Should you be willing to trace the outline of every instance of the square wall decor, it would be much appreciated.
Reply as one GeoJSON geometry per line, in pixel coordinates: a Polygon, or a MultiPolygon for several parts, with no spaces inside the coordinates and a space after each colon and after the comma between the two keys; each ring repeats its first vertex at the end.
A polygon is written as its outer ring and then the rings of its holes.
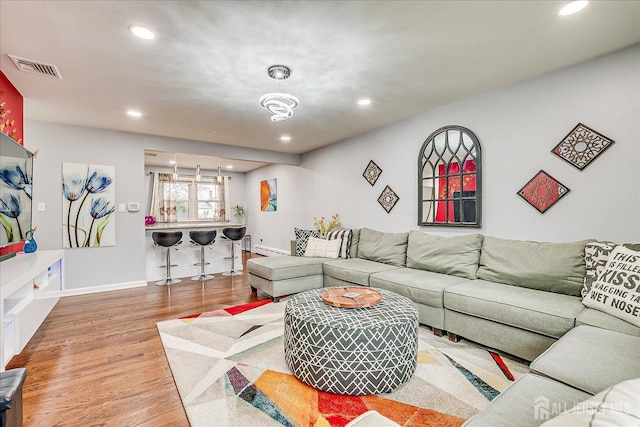
{"type": "Polygon", "coordinates": [[[544,213],[553,205],[568,193],[571,190],[541,169],[517,194],[530,204],[541,213],[544,213]]]}
{"type": "Polygon", "coordinates": [[[363,177],[369,182],[371,186],[375,186],[374,185],[382,173],[382,169],[378,167],[378,165],[372,160],[371,160],[363,173],[363,177]]]}
{"type": "Polygon", "coordinates": [[[398,201],[400,197],[387,185],[383,191],[379,196],[378,201],[388,214],[390,212],[398,201]]]}
{"type": "Polygon", "coordinates": [[[613,140],[580,123],[551,151],[551,152],[581,170],[587,166],[615,142],[613,140]]]}

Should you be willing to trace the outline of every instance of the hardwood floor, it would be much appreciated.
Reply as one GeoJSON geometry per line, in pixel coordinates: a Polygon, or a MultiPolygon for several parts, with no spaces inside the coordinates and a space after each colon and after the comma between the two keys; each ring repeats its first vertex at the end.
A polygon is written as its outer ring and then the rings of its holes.
{"type": "MultiPolygon", "coordinates": [[[[171,297],[168,296],[166,287],[151,285],[141,288],[62,298],[20,355],[14,357],[7,368],[26,367],[28,371],[23,391],[24,427],[49,426],[189,426],[188,421],[172,377],[156,327],[156,322],[266,298],[266,294],[251,295],[246,273],[232,278],[219,275],[205,283],[204,293],[200,282],[193,282],[187,279],[171,288],[171,297]]],[[[244,252],[245,261],[251,254],[244,252]]]]}

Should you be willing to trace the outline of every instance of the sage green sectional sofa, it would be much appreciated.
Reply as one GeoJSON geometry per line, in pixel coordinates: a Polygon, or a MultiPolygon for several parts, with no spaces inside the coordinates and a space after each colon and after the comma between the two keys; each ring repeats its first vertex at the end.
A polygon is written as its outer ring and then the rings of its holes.
{"type": "MultiPolygon", "coordinates": [[[[420,322],[429,326],[440,336],[445,330],[453,342],[463,337],[532,362],[530,372],[519,379],[479,414],[466,422],[464,427],[541,426],[549,418],[549,426],[582,425],[569,417],[593,416],[583,408],[606,408],[597,418],[613,415],[614,421],[604,425],[623,425],[617,415],[599,401],[610,396],[625,396],[630,400],[614,403],[619,408],[632,408],[631,417],[640,415],[640,362],[640,328],[603,312],[585,307],[579,299],[585,276],[585,241],[566,243],[550,243],[510,240],[476,234],[448,237],[433,236],[417,231],[405,233],[384,233],[364,228],[353,232],[349,259],[290,257],[256,258],[248,260],[249,282],[253,290],[260,289],[275,298],[312,288],[339,286],[368,286],[392,291],[412,299],[418,305],[420,322]],[[579,408],[572,414],[557,414],[573,407],[579,408]]],[[[370,414],[357,425],[373,425],[381,420],[370,414]]]]}
{"type": "Polygon", "coordinates": [[[463,337],[527,360],[532,361],[576,325],[584,324],[640,336],[640,328],[602,312],[585,308],[579,297],[585,274],[584,246],[588,241],[565,243],[553,243],[510,240],[476,234],[447,237],[436,236],[416,231],[404,233],[386,233],[363,228],[353,231],[349,258],[312,258],[291,256],[248,259],[249,283],[253,290],[259,289],[277,300],[282,296],[310,289],[339,286],[369,286],[392,291],[412,299],[419,308],[420,322],[431,327],[440,336],[445,330],[453,341],[463,337]]]}

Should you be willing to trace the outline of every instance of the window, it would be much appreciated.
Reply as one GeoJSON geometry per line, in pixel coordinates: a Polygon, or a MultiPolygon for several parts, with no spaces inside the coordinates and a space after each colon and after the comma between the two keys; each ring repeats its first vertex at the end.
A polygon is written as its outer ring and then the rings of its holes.
{"type": "Polygon", "coordinates": [[[228,196],[228,177],[225,177],[220,184],[215,179],[204,179],[199,182],[192,181],[194,179],[179,176],[176,181],[166,182],[163,185],[163,195],[165,200],[175,200],[176,212],[176,220],[181,221],[208,220],[221,222],[229,220],[229,216],[227,212],[228,196]]]}
{"type": "Polygon", "coordinates": [[[432,133],[421,147],[418,162],[418,225],[454,226],[481,227],[481,155],[480,144],[476,136],[470,130],[460,126],[445,126],[432,133]]]}

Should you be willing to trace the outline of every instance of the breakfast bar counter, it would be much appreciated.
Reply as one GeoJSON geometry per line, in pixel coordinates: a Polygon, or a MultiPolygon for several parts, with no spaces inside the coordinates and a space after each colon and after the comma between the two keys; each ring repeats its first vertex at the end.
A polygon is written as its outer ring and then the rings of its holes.
{"type": "MultiPolygon", "coordinates": [[[[205,248],[205,261],[210,264],[205,266],[205,273],[215,275],[230,270],[231,265],[230,252],[231,241],[222,238],[222,229],[229,227],[242,227],[246,224],[227,222],[199,221],[190,221],[186,222],[160,223],[145,227],[146,273],[146,281],[153,282],[164,279],[165,269],[160,266],[165,264],[166,252],[164,248],[155,245],[152,238],[152,231],[181,231],[183,235],[180,243],[174,248],[178,250],[171,249],[171,263],[177,265],[171,268],[171,275],[175,278],[188,278],[200,275],[200,246],[190,242],[189,231],[194,230],[217,230],[217,236],[213,244],[205,248]]],[[[240,241],[233,243],[239,246],[235,250],[236,260],[234,269],[242,271],[242,262],[238,260],[242,253],[240,241]]]]}

